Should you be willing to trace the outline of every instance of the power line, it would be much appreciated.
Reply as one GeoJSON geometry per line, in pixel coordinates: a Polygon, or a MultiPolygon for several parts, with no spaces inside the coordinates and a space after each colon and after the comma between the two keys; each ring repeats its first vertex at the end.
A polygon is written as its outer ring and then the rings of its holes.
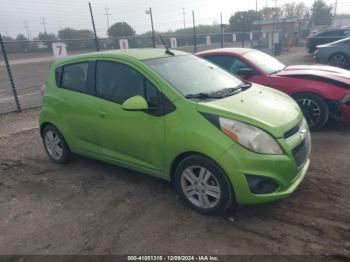
{"type": "Polygon", "coordinates": [[[30,34],[30,30],[29,26],[27,22],[25,22],[25,26],[27,33],[27,37],[29,41],[31,38],[30,34]]]}
{"type": "Polygon", "coordinates": [[[186,29],[186,25],[185,16],[185,9],[183,6],[182,9],[183,19],[184,29],[186,29]]]}
{"type": "Polygon", "coordinates": [[[111,15],[108,11],[111,9],[107,7],[105,9],[106,13],[105,13],[107,21],[107,33],[110,27],[109,24],[109,16],[111,16],[111,15]]]}
{"type": "Polygon", "coordinates": [[[335,0],[334,11],[334,16],[336,16],[337,10],[338,1],[336,0],[335,0]]]}
{"type": "Polygon", "coordinates": [[[47,34],[46,25],[47,24],[44,16],[43,18],[42,16],[41,21],[42,21],[41,24],[43,25],[44,33],[47,34]]]}

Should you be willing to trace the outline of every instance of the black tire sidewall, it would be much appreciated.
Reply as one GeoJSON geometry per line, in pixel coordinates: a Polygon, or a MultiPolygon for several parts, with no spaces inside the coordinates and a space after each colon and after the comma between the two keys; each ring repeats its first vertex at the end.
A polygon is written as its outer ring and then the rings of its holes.
{"type": "Polygon", "coordinates": [[[49,125],[45,127],[42,133],[42,138],[45,150],[51,161],[55,162],[53,163],[65,164],[70,162],[72,155],[67,145],[63,136],[59,131],[57,128],[52,125],[49,125]],[[56,133],[59,137],[61,141],[62,149],[63,149],[62,156],[60,159],[54,159],[49,153],[46,146],[45,141],[45,136],[48,131],[52,131],[56,133]]]}
{"type": "MultiPolygon", "coordinates": [[[[346,62],[345,61],[345,65],[342,67],[340,68],[345,68],[349,66],[349,61],[347,55],[342,53],[336,53],[332,55],[329,59],[329,63],[332,67],[333,65],[331,63],[332,59],[337,55],[340,55],[344,57],[346,62]]],[[[337,67],[336,65],[335,67],[337,67]]]]}
{"type": "Polygon", "coordinates": [[[189,207],[202,214],[209,215],[215,215],[224,213],[234,202],[234,195],[231,183],[230,182],[225,174],[219,166],[211,160],[201,155],[192,155],[182,160],[178,165],[175,171],[174,181],[176,190],[180,195],[182,199],[189,207]],[[181,186],[181,177],[184,170],[188,167],[194,165],[201,166],[207,169],[214,175],[218,182],[221,190],[221,198],[218,203],[215,207],[206,209],[200,208],[191,203],[187,198],[184,193],[181,186]]]}
{"type": "Polygon", "coordinates": [[[327,122],[329,119],[329,108],[326,102],[323,98],[318,95],[309,93],[306,93],[302,94],[297,94],[293,96],[296,101],[298,102],[298,100],[302,99],[306,99],[311,100],[319,106],[320,110],[320,115],[321,113],[319,120],[312,126],[310,126],[310,130],[313,131],[318,131],[323,127],[324,127],[327,122]]]}

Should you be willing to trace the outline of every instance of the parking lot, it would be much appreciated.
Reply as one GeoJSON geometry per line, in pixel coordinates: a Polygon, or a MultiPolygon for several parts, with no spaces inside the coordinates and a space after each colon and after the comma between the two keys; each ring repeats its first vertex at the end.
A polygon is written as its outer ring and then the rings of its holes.
{"type": "MultiPolygon", "coordinates": [[[[240,207],[223,216],[215,217],[204,216],[192,211],[182,204],[171,185],[164,181],[125,169],[82,157],[76,157],[72,163],[67,165],[57,165],[50,162],[43,148],[39,134],[37,121],[39,109],[35,108],[19,113],[0,115],[0,254],[186,254],[277,254],[331,255],[350,256],[350,198],[349,194],[350,182],[350,128],[333,123],[329,124],[323,131],[312,134],[312,143],[311,166],[307,176],[298,190],[290,198],[270,204],[240,207]]],[[[312,59],[300,50],[280,57],[282,61],[288,64],[312,63],[312,59]]],[[[44,72],[48,67],[43,67],[37,73],[44,72]]]]}

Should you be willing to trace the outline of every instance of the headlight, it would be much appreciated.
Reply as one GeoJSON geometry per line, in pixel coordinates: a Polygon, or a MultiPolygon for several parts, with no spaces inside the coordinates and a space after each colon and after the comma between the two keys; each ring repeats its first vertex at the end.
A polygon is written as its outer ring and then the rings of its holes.
{"type": "Polygon", "coordinates": [[[250,150],[258,153],[269,154],[284,154],[281,148],[274,138],[270,135],[264,131],[256,127],[246,124],[242,122],[230,119],[219,117],[219,122],[221,130],[225,133],[235,141],[246,148],[250,150]]]}

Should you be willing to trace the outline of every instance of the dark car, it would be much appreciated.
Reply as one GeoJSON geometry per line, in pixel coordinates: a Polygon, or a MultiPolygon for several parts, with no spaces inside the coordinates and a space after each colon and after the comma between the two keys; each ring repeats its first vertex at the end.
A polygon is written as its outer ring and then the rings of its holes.
{"type": "Polygon", "coordinates": [[[349,66],[350,50],[350,37],[348,37],[328,44],[320,45],[317,46],[317,50],[315,52],[315,56],[316,60],[318,63],[329,64],[333,66],[335,66],[345,68],[349,66]]]}
{"type": "Polygon", "coordinates": [[[330,43],[348,37],[350,37],[350,27],[342,27],[344,28],[339,28],[329,29],[315,33],[314,32],[309,35],[306,40],[306,48],[308,53],[313,53],[317,50],[317,45],[320,45],[330,43]]]}

